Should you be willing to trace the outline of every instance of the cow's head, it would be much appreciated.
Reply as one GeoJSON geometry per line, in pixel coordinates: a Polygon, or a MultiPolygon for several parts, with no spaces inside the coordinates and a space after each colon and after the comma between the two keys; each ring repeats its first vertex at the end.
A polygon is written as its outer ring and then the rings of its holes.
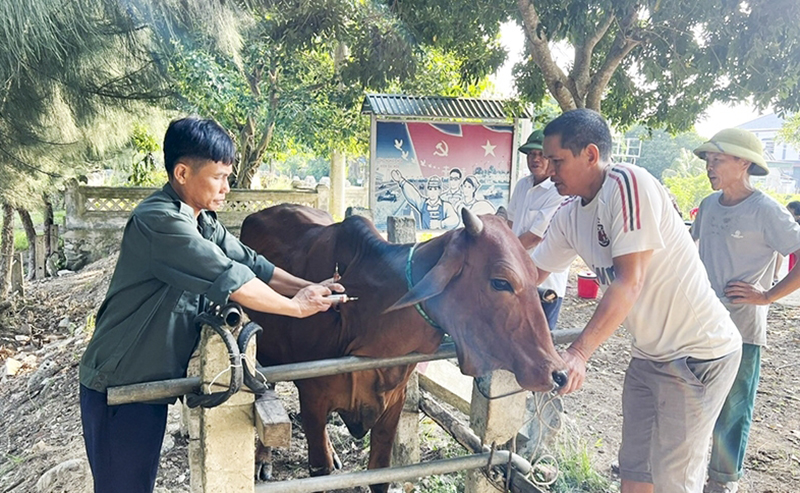
{"type": "Polygon", "coordinates": [[[502,218],[491,216],[476,216],[465,208],[461,210],[464,227],[420,246],[415,254],[423,258],[444,251],[435,264],[390,310],[408,307],[423,301],[429,314],[455,341],[462,373],[477,376],[499,368],[514,372],[519,385],[529,390],[546,391],[566,385],[565,365],[555,350],[537,291],[537,271],[529,256],[502,218]]]}

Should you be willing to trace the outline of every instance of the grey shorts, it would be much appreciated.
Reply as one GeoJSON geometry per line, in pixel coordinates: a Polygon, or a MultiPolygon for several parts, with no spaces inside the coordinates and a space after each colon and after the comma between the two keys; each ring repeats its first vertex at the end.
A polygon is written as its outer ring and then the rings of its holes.
{"type": "Polygon", "coordinates": [[[635,358],[631,360],[625,377],[622,400],[623,414],[622,444],[619,455],[621,479],[654,484],[656,493],[698,493],[702,491],[705,476],[708,447],[713,427],[736,375],[741,357],[741,350],[736,352],[714,360],[703,360],[684,358],[667,362],[656,362],[635,358]]]}

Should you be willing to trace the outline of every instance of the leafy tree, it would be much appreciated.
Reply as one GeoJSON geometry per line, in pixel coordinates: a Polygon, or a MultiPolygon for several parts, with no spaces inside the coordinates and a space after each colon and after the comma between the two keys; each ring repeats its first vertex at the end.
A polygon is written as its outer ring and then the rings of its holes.
{"type": "Polygon", "coordinates": [[[661,179],[665,169],[673,168],[681,156],[681,151],[689,151],[690,155],[692,150],[699,146],[704,140],[693,131],[683,133],[673,136],[663,129],[649,130],[642,126],[636,126],[625,134],[625,138],[640,138],[642,143],[640,156],[637,160],[637,164],[645,168],[657,178],[661,179]]]}
{"type": "Polygon", "coordinates": [[[360,103],[366,90],[477,97],[487,86],[485,77],[464,82],[464,60],[459,50],[445,50],[424,45],[408,35],[389,9],[376,2],[279,0],[273,2],[253,3],[242,18],[250,20],[241,32],[244,40],[243,48],[233,53],[211,46],[203,36],[173,39],[173,54],[169,61],[169,71],[177,82],[181,109],[213,117],[235,133],[241,152],[234,174],[234,186],[247,188],[260,163],[278,161],[281,155],[309,151],[325,157],[334,150],[351,154],[364,154],[368,140],[368,121],[360,115],[360,103]]]}
{"type": "Polygon", "coordinates": [[[674,196],[679,209],[684,218],[688,218],[691,210],[699,205],[703,198],[704,198],[713,192],[709,182],[705,174],[695,174],[697,175],[682,176],[680,175],[668,176],[664,178],[664,183],[667,188],[674,196]]]}
{"type": "Polygon", "coordinates": [[[686,130],[706,108],[715,101],[739,101],[750,97],[759,108],[771,105],[783,110],[800,109],[800,3],[795,0],[755,0],[744,3],[732,0],[476,0],[453,8],[444,0],[386,0],[390,7],[407,25],[412,35],[425,42],[447,47],[464,43],[463,55],[471,59],[464,65],[478,72],[497,62],[501,50],[494,44],[500,23],[511,20],[522,26],[526,36],[526,59],[513,70],[520,94],[529,101],[538,102],[549,92],[564,110],[584,107],[603,111],[617,127],[639,121],[652,128],[666,126],[669,131],[686,130]],[[554,45],[574,47],[574,55],[566,70],[555,62],[554,45]]]}
{"type": "Polygon", "coordinates": [[[675,198],[679,209],[685,218],[690,217],[689,212],[699,205],[703,198],[714,192],[706,175],[705,162],[694,155],[691,150],[682,147],[679,151],[679,156],[673,163],[671,167],[665,170],[662,175],[662,181],[675,198]]]}
{"type": "Polygon", "coordinates": [[[800,113],[796,113],[785,121],[783,126],[779,132],[779,138],[785,142],[800,148],[800,113]]]}
{"type": "MultiPolygon", "coordinates": [[[[122,2],[111,0],[29,0],[22,2],[3,2],[0,8],[0,180],[0,199],[6,211],[17,209],[29,236],[31,229],[29,209],[44,207],[48,209],[49,200],[41,201],[68,178],[86,172],[106,155],[129,142],[133,122],[161,112],[157,105],[171,93],[165,81],[158,41],[161,33],[195,28],[217,33],[218,40],[232,39],[224,19],[231,8],[212,0],[185,2],[178,0],[133,0],[122,2]]],[[[8,251],[7,236],[3,236],[1,250],[8,251]]]]}
{"type": "Polygon", "coordinates": [[[133,129],[133,135],[131,139],[131,144],[136,151],[131,167],[131,172],[128,178],[128,183],[133,186],[159,186],[167,181],[166,171],[164,169],[157,167],[155,154],[160,148],[157,140],[143,124],[137,123],[133,129]]]}

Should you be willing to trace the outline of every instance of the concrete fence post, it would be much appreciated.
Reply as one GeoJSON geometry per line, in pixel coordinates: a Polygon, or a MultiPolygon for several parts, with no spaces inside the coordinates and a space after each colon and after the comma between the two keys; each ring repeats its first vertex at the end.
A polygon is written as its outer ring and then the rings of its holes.
{"type": "Polygon", "coordinates": [[[49,246],[49,250],[53,255],[59,251],[59,227],[56,223],[49,226],[49,234],[47,235],[50,243],[49,246]]]}
{"type": "Polygon", "coordinates": [[[347,169],[346,168],[346,156],[344,152],[334,149],[331,154],[331,158],[330,179],[331,183],[329,203],[329,211],[336,221],[340,221],[344,219],[345,207],[345,186],[347,169]]]}
{"type": "Polygon", "coordinates": [[[416,241],[415,222],[413,217],[407,216],[389,216],[387,219],[387,240],[391,243],[400,244],[415,243],[416,241]]]}
{"type": "MultiPolygon", "coordinates": [[[[406,386],[406,399],[400,418],[392,452],[392,466],[398,466],[419,463],[421,457],[419,431],[419,391],[418,374],[415,370],[406,386]]],[[[387,221],[387,240],[392,243],[402,244],[415,242],[416,235],[414,218],[410,217],[404,217],[388,216],[387,221]]]]}
{"type": "Polygon", "coordinates": [[[45,235],[37,235],[35,241],[34,249],[35,261],[35,271],[34,278],[38,280],[46,278],[46,239],[45,235]]]}
{"type": "Polygon", "coordinates": [[[20,297],[24,297],[23,276],[23,255],[19,252],[15,257],[12,263],[11,272],[11,294],[17,293],[20,297]]]}
{"type": "MultiPolygon", "coordinates": [[[[213,408],[201,408],[190,410],[190,417],[189,432],[189,452],[191,493],[253,493],[254,487],[255,438],[254,395],[249,392],[238,392],[223,404],[213,408]]],[[[199,372],[204,386],[213,381],[222,385],[227,385],[231,374],[229,357],[222,339],[209,328],[204,326],[199,349],[199,372]]],[[[255,358],[255,340],[247,348],[248,358],[255,358]]],[[[219,392],[220,386],[210,390],[219,392]]],[[[197,362],[190,369],[197,368],[197,362]]]]}
{"type": "MultiPolygon", "coordinates": [[[[471,401],[470,426],[486,446],[495,443],[499,449],[515,436],[523,424],[526,399],[528,392],[518,392],[520,388],[513,373],[503,370],[497,370],[485,376],[479,377],[474,379],[471,401]]],[[[466,493],[493,493],[498,490],[489,482],[480,470],[472,470],[467,473],[465,489],[466,493]]]]}
{"type": "Polygon", "coordinates": [[[316,208],[325,211],[330,211],[329,205],[330,195],[331,192],[329,187],[320,183],[316,188],[317,197],[316,208]]]}

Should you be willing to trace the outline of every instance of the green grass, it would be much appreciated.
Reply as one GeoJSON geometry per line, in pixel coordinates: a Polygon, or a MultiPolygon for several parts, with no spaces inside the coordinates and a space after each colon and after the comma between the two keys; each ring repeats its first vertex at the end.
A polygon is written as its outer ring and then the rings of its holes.
{"type": "Polygon", "coordinates": [[[584,441],[574,437],[562,437],[555,447],[555,456],[559,469],[558,479],[551,487],[551,491],[561,493],[571,493],[575,492],[588,493],[604,493],[617,490],[616,484],[595,470],[592,465],[590,448],[584,441]]]}
{"type": "Polygon", "coordinates": [[[26,457],[9,454],[5,455],[5,457],[7,460],[6,464],[0,467],[0,478],[12,470],[17,466],[25,462],[27,459],[26,457]]]}
{"type": "Polygon", "coordinates": [[[24,231],[15,229],[14,234],[14,245],[15,251],[19,252],[27,250],[29,246],[29,243],[26,235],[24,231]]]}

